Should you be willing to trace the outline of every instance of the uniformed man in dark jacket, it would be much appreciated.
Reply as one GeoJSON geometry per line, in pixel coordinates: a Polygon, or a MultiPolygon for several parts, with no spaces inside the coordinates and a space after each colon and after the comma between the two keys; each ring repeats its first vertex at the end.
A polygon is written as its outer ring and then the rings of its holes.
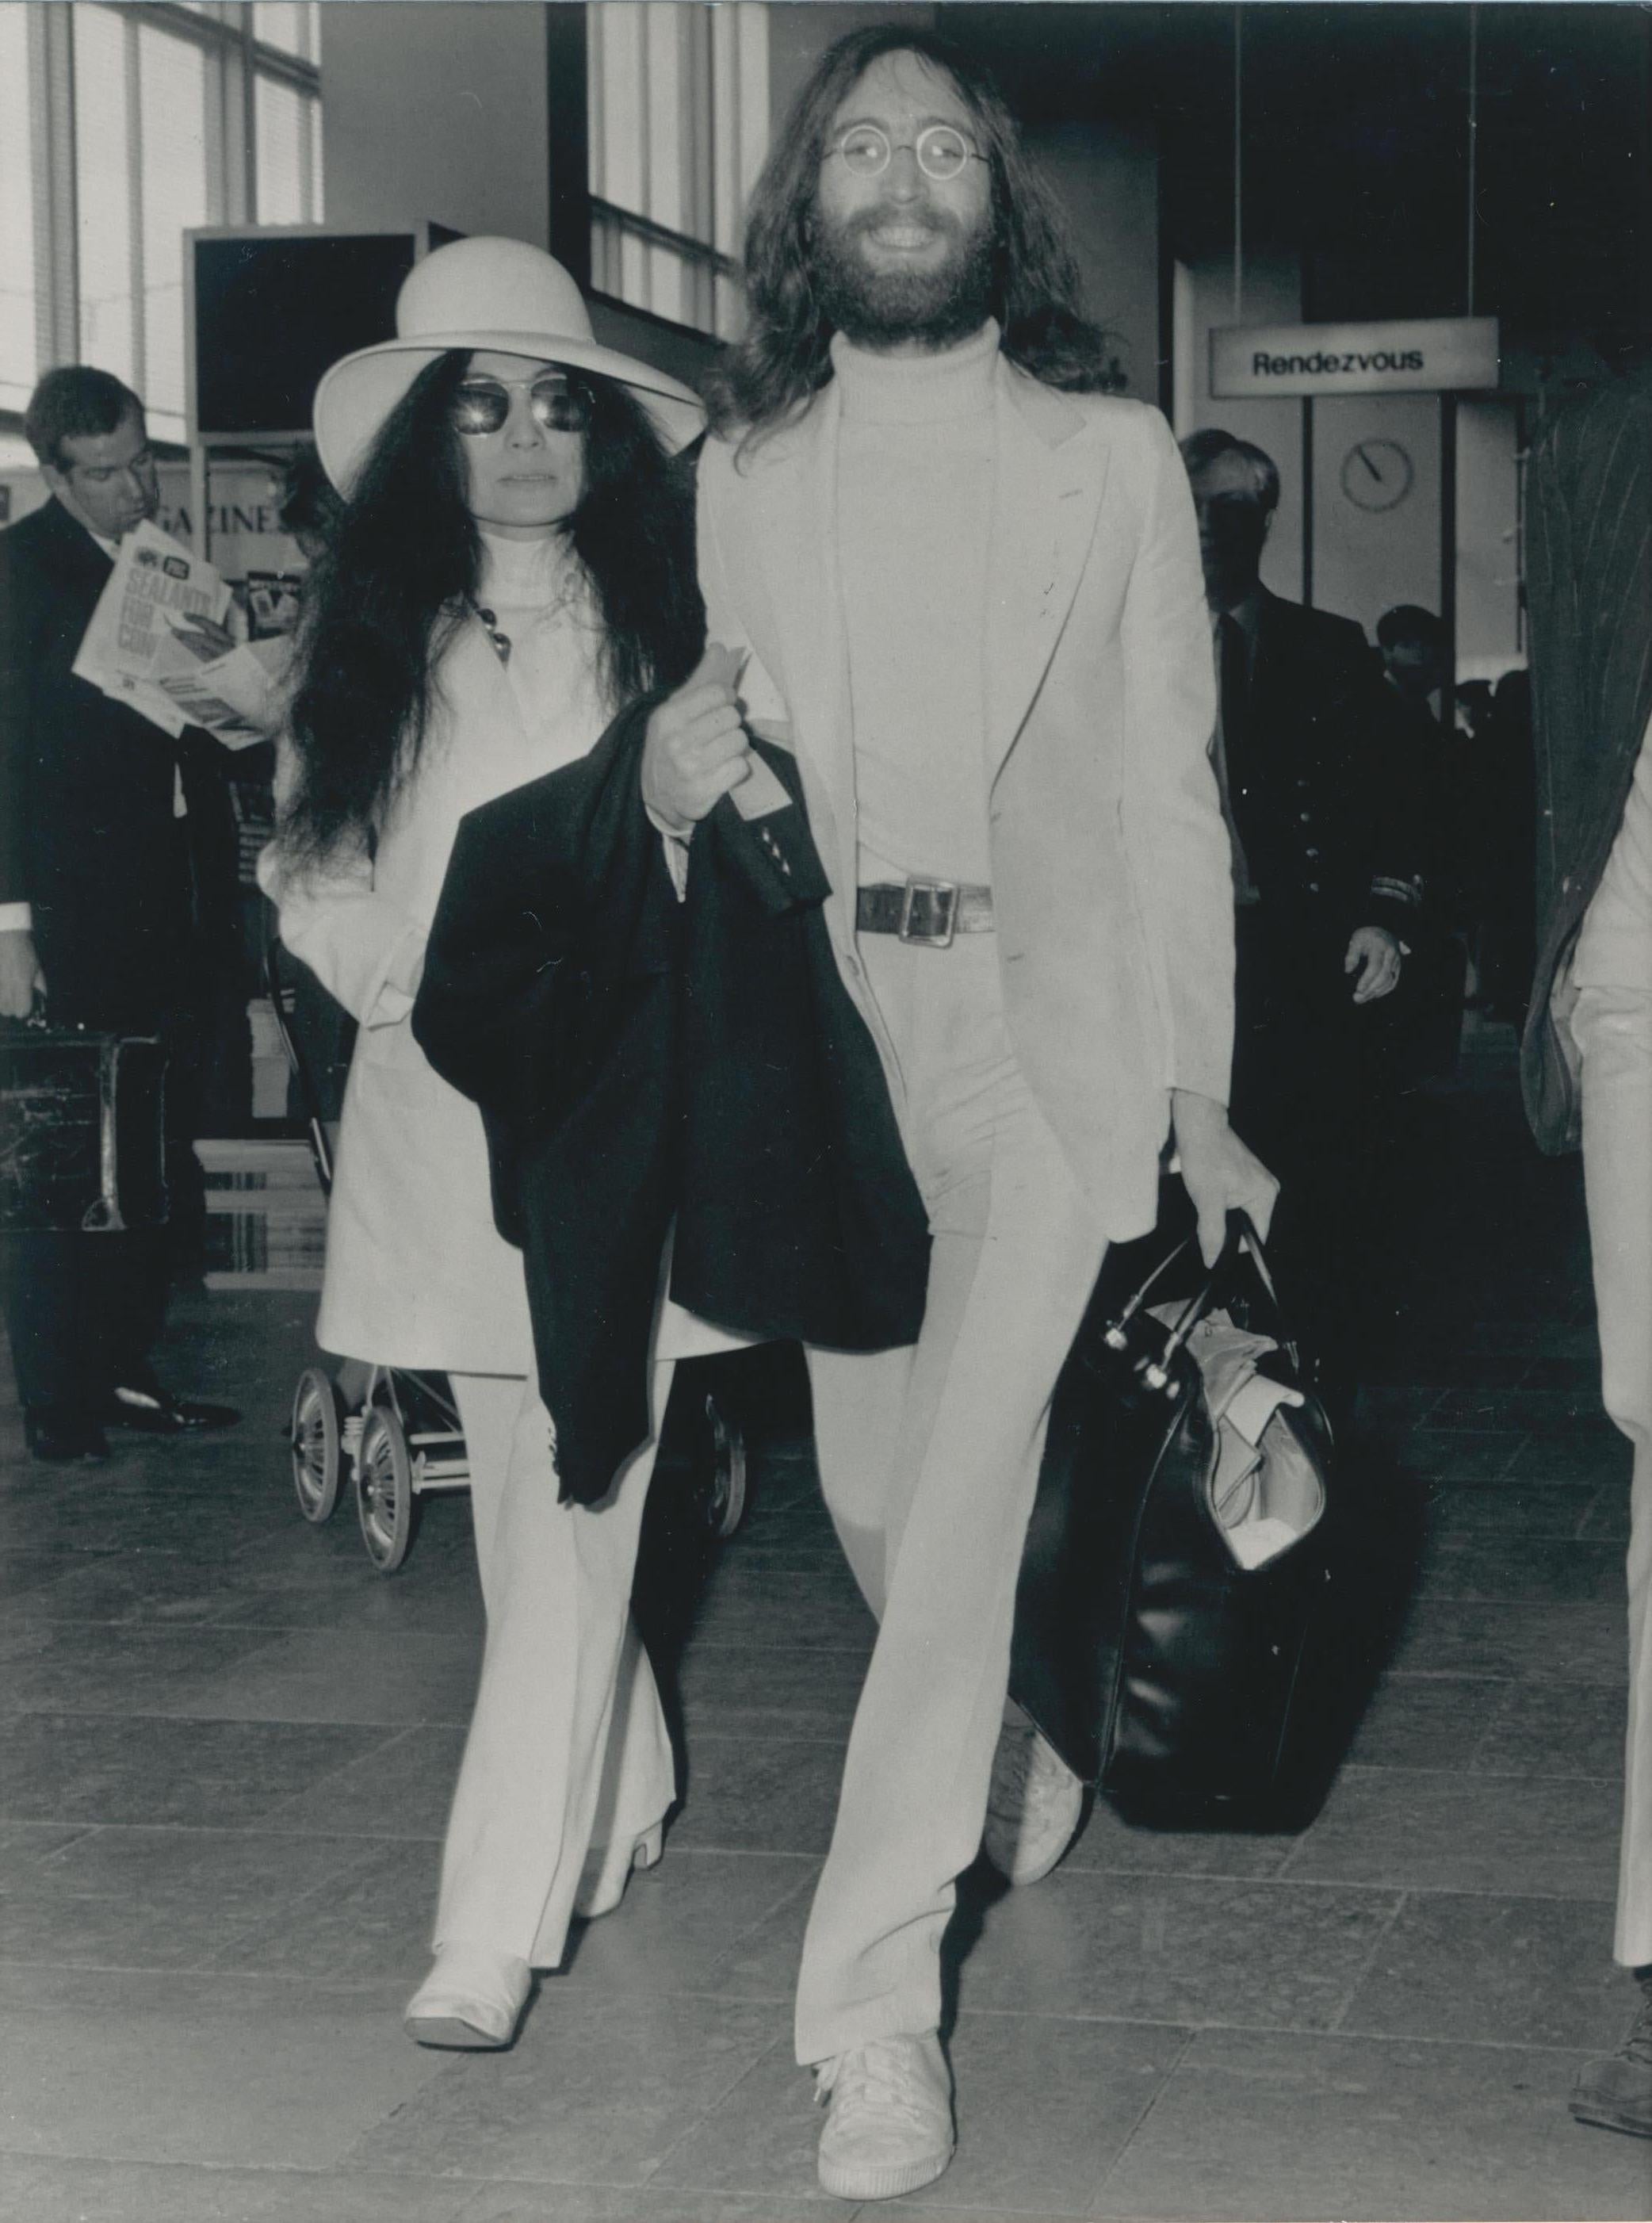
{"type": "Polygon", "coordinates": [[[1354,1389],[1359,1231],[1372,1144],[1366,1031],[1369,1010],[1396,990],[1422,909],[1423,830],[1411,784],[1389,746],[1393,720],[1378,664],[1358,624],[1278,597],[1260,583],[1259,564],[1280,494],[1278,469],[1263,450],[1212,429],[1182,444],[1197,513],[1218,687],[1218,718],[1212,746],[1232,847],[1236,915],[1236,1024],[1232,1115],[1235,1127],[1282,1180],[1274,1240],[1302,1317],[1317,1324],[1322,1386],[1344,1405],[1354,1389]]]}

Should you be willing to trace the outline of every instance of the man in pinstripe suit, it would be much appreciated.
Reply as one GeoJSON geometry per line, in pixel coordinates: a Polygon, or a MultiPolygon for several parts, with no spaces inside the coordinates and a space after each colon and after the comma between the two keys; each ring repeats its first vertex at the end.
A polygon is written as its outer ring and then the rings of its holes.
{"type": "Polygon", "coordinates": [[[1582,1146],[1607,1413],[1634,1444],[1628,1584],[1630,1657],[1624,1807],[1614,1955],[1641,1979],[1642,2010],[1623,2050],[1585,2066],[1571,2098],[1578,2120],[1652,2138],[1652,364],[1563,412],[1544,431],[1532,454],[1528,558],[1537,760],[1539,960],[1523,1048],[1523,1081],[1534,1134],[1547,1151],[1582,1146]]]}

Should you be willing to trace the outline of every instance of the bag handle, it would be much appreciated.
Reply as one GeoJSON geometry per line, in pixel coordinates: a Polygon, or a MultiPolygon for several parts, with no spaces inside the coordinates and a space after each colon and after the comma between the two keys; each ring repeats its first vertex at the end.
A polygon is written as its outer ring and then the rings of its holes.
{"type": "Polygon", "coordinates": [[[1193,1237],[1188,1236],[1177,1244],[1157,1265],[1104,1332],[1103,1339],[1108,1347],[1118,1352],[1128,1349],[1128,1339],[1126,1330],[1145,1305],[1153,1290],[1165,1273],[1184,1256],[1193,1242],[1193,1237]]]}
{"type": "MultiPolygon", "coordinates": [[[[1140,1370],[1147,1387],[1163,1391],[1171,1387],[1171,1367],[1177,1356],[1211,1307],[1218,1288],[1240,1256],[1247,1256],[1274,1312],[1278,1342],[1295,1370],[1301,1370],[1298,1348],[1285,1323],[1276,1286],[1259,1235],[1250,1215],[1240,1207],[1228,1212],[1227,1236],[1222,1251],[1169,1332],[1161,1358],[1144,1362],[1140,1370]]],[[[1143,1285],[1105,1338],[1110,1348],[1123,1349],[1127,1341],[1121,1331],[1139,1310],[1162,1272],[1187,1250],[1192,1238],[1188,1237],[1177,1246],[1143,1285]]]]}

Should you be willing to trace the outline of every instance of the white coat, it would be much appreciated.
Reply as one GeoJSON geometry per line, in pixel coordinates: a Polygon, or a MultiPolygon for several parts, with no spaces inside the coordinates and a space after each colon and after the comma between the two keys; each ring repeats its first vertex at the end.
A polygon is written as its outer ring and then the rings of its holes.
{"type": "Polygon", "coordinates": [[[464,619],[441,661],[437,702],[415,781],[396,805],[371,860],[308,879],[285,869],[274,847],[260,860],[260,882],[279,907],[281,938],[360,1023],[341,1121],[317,1341],[333,1353],[411,1368],[527,1376],[534,1366],[521,1255],[495,1231],[481,1113],[432,1070],[411,1032],[411,1012],[453,842],[462,814],[587,753],[608,720],[593,668],[594,634],[568,612],[535,635],[533,719],[524,715],[521,671],[507,672],[478,620],[464,619]]]}

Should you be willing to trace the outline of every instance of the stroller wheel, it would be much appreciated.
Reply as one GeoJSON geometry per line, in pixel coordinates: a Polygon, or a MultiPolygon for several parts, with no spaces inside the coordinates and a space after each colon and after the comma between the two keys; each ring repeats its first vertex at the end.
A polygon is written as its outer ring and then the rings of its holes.
{"type": "Polygon", "coordinates": [[[336,1384],[329,1374],[320,1368],[309,1368],[300,1376],[294,1392],[290,1436],[293,1487],[302,1516],[317,1525],[328,1520],[336,1508],[341,1478],[341,1402],[336,1384]]]}
{"type": "Polygon", "coordinates": [[[358,1519],[367,1553],[379,1573],[391,1574],[402,1565],[411,1543],[415,1506],[411,1462],[404,1429],[396,1412],[376,1407],[367,1420],[355,1465],[355,1489],[358,1519]]]}
{"type": "Polygon", "coordinates": [[[725,1540],[736,1532],[743,1518],[746,1496],[746,1448],[743,1432],[738,1423],[725,1419],[713,1395],[706,1395],[705,1414],[712,1467],[705,1503],[707,1523],[714,1537],[725,1540]]]}

